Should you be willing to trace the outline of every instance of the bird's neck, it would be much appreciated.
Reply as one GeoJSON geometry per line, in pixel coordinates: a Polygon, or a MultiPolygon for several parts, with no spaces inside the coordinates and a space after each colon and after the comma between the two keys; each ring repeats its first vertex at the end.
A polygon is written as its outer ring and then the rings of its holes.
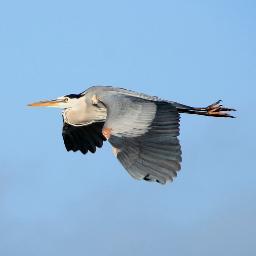
{"type": "Polygon", "coordinates": [[[76,108],[72,108],[64,110],[62,114],[65,122],[71,125],[76,126],[80,126],[89,124],[95,122],[101,121],[105,121],[106,117],[106,109],[104,108],[99,108],[95,106],[90,106],[90,108],[80,108],[82,109],[76,108]]]}

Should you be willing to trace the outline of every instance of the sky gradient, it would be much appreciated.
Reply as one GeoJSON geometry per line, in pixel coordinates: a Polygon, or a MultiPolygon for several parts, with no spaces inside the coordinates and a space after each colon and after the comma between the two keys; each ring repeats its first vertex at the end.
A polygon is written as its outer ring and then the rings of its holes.
{"type": "Polygon", "coordinates": [[[247,0],[177,1],[29,1],[0,1],[0,62],[1,114],[0,181],[0,256],[107,255],[134,255],[217,256],[256,255],[256,166],[256,124],[254,111],[256,88],[256,2],[247,0]],[[183,153],[182,169],[173,183],[164,186],[132,179],[114,157],[108,144],[94,154],[67,153],[61,137],[62,122],[60,111],[53,109],[29,109],[25,104],[42,99],[50,99],[70,93],[78,93],[93,85],[112,85],[126,88],[193,106],[205,106],[219,99],[223,99],[225,106],[237,108],[236,119],[218,119],[195,116],[182,115],[180,139],[183,153]]]}

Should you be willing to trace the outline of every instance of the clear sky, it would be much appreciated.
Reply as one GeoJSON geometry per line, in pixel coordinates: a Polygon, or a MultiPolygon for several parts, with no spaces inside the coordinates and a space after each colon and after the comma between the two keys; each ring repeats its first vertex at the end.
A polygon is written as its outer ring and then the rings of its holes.
{"type": "Polygon", "coordinates": [[[173,255],[177,256],[256,255],[256,145],[255,96],[256,90],[256,2],[252,0],[172,1],[74,1],[0,1],[0,75],[1,103],[0,192],[0,256],[23,256],[116,255],[133,256],[173,255]],[[42,99],[50,99],[70,93],[78,93],[90,86],[99,84],[118,86],[142,92],[194,106],[205,106],[219,99],[223,99],[226,106],[238,108],[237,119],[220,119],[183,115],[181,121],[181,141],[183,153],[182,169],[174,183],[163,185],[133,180],[112,155],[111,147],[107,144],[95,154],[66,153],[61,136],[62,122],[60,111],[53,109],[29,109],[25,104],[42,99]]]}

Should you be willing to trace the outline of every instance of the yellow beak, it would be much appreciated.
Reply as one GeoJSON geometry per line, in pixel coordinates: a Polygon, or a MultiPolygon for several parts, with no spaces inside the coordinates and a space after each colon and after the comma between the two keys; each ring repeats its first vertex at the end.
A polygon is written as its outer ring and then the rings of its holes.
{"type": "Polygon", "coordinates": [[[62,103],[65,103],[65,99],[58,99],[54,100],[51,100],[35,102],[35,103],[28,104],[28,106],[33,107],[60,107],[58,106],[62,103]]]}

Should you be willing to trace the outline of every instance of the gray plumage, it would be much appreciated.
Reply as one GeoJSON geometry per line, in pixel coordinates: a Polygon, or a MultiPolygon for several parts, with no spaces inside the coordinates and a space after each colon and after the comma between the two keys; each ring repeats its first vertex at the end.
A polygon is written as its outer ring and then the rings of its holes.
{"type": "Polygon", "coordinates": [[[107,138],[113,147],[113,151],[119,161],[132,177],[136,179],[143,179],[149,181],[155,181],[164,184],[168,181],[172,181],[180,169],[181,155],[181,147],[178,139],[179,131],[179,127],[180,113],[185,113],[219,117],[233,117],[227,113],[235,109],[224,108],[219,101],[205,108],[194,108],[175,102],[163,100],[157,97],[118,88],[103,86],[96,86],[88,89],[80,94],[72,94],[57,98],[58,100],[38,102],[29,105],[32,106],[47,106],[63,108],[63,118],[64,122],[63,131],[63,138],[67,150],[80,151],[85,154],[89,151],[94,153],[97,147],[101,147],[107,138]]]}

